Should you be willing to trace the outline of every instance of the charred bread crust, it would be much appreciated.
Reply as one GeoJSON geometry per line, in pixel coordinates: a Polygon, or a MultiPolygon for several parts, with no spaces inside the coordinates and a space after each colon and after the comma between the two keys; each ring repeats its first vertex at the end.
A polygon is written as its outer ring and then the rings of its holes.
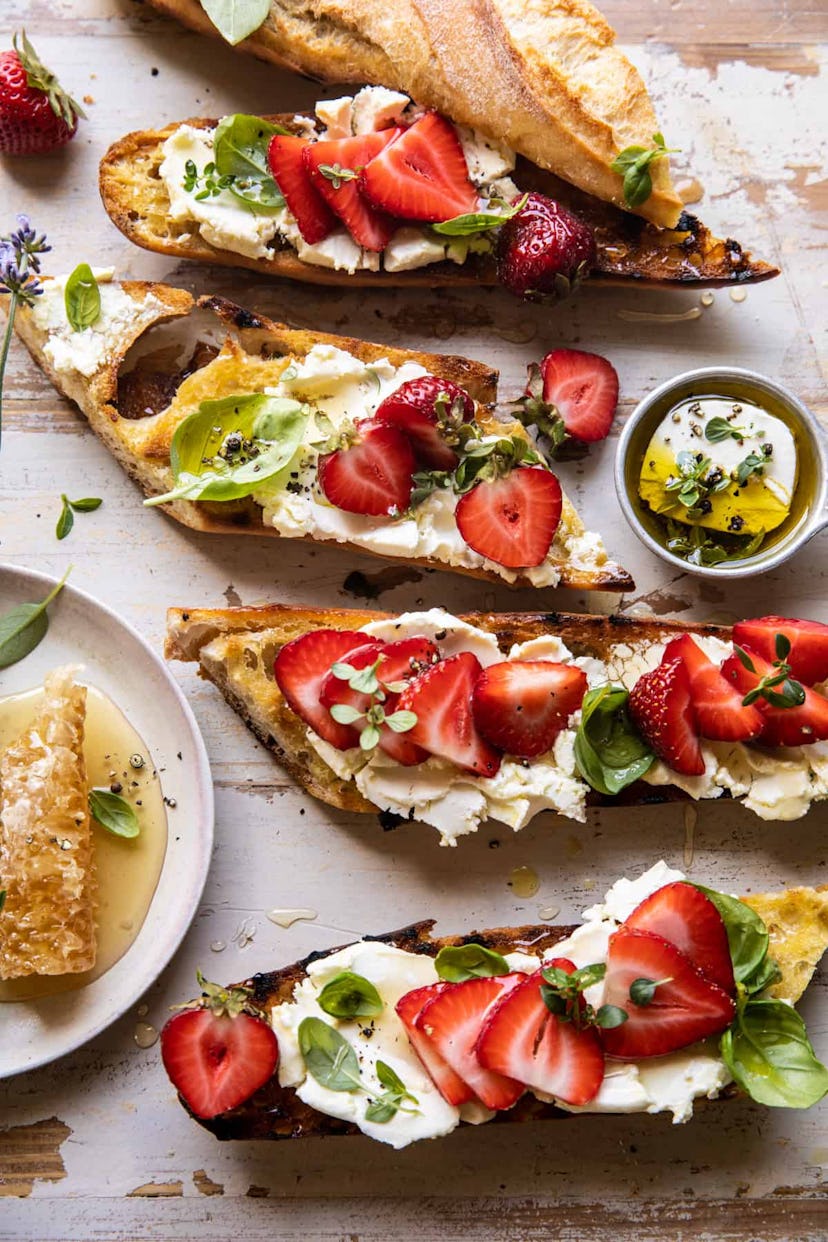
{"type": "MultiPolygon", "coordinates": [[[[159,173],[162,143],[184,122],[197,128],[213,128],[218,121],[208,118],[191,118],[160,129],[134,132],[113,143],[100,163],[99,186],[105,209],[119,230],[134,243],[152,251],[195,261],[249,269],[264,274],[318,284],[354,287],[442,287],[498,285],[494,261],[489,256],[472,256],[462,265],[445,262],[405,272],[334,271],[302,262],[288,244],[276,249],[270,259],[253,258],[213,247],[185,224],[176,224],[169,219],[169,199],[159,173]]],[[[695,216],[683,211],[674,230],[660,228],[575,188],[561,179],[520,159],[514,176],[522,189],[539,191],[569,207],[594,229],[598,256],[590,278],[594,283],[647,286],[658,288],[692,286],[698,288],[762,281],[778,274],[776,266],[754,259],[736,240],[716,238],[695,216]]],[[[263,119],[295,129],[294,114],[273,114],[263,119]]]]}

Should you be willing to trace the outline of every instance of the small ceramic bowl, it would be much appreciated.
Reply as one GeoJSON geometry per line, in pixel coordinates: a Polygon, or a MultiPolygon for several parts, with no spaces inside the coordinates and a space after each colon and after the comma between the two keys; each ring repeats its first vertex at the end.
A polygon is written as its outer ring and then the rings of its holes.
{"type": "Polygon", "coordinates": [[[774,569],[792,557],[815,535],[828,526],[828,444],[816,418],[794,393],[759,373],[735,367],[709,367],[687,371],[665,382],[641,401],[627,421],[620,438],[615,461],[615,483],[620,504],[627,521],[643,543],[665,561],[687,573],[713,579],[744,578],[774,569]],[[754,402],[785,421],[793,433],[797,446],[799,474],[790,516],[757,553],[749,557],[708,566],[692,564],[667,549],[657,538],[658,522],[638,498],[638,482],[642,461],[651,436],[668,412],[680,401],[707,396],[718,396],[754,402]]]}

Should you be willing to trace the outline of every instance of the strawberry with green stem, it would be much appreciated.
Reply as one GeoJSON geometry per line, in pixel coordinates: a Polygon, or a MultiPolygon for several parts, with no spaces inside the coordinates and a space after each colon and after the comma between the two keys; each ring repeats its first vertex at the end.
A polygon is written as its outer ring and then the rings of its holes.
{"type": "Polygon", "coordinates": [[[61,86],[56,76],[39,59],[24,31],[13,36],[13,49],[0,53],[0,153],[11,155],[29,155],[46,153],[68,143],[75,134],[79,118],[86,117],[82,108],[61,86]]]}

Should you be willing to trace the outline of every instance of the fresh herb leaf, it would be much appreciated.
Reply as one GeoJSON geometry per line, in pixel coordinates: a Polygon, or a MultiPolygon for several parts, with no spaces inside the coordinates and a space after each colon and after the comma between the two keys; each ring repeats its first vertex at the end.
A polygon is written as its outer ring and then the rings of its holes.
{"type": "Polygon", "coordinates": [[[377,1016],[383,1009],[383,1002],[375,986],[367,979],[351,971],[343,971],[328,982],[322,989],[317,999],[320,1007],[331,1016],[342,1019],[377,1016]]]}
{"type": "Polygon", "coordinates": [[[708,421],[705,427],[705,438],[712,443],[718,443],[731,438],[740,442],[747,434],[745,428],[736,426],[725,418],[716,415],[708,421]]]}
{"type": "Polygon", "coordinates": [[[750,992],[757,990],[755,985],[763,970],[768,951],[769,937],[763,920],[747,904],[732,896],[695,884],[697,888],[713,903],[721,917],[726,931],[736,982],[750,992]]]}
{"type": "Polygon", "coordinates": [[[623,177],[623,191],[625,201],[629,207],[639,207],[650,197],[653,188],[650,167],[654,162],[679,149],[667,149],[661,132],[653,136],[654,147],[648,148],[638,145],[629,146],[621,151],[611,164],[611,169],[623,177]]]}
{"type": "Polygon", "coordinates": [[[762,477],[770,455],[763,452],[752,452],[737,465],[734,474],[734,480],[740,487],[744,487],[752,475],[762,477]]]}
{"type": "Polygon", "coordinates": [[[530,363],[527,369],[527,384],[525,394],[510,405],[509,412],[525,427],[535,426],[540,435],[544,437],[552,455],[569,439],[564,420],[556,406],[544,398],[544,382],[541,370],[537,363],[530,363]]]}
{"type": "Polygon", "coordinates": [[[376,1064],[376,1071],[379,1082],[387,1089],[404,1095],[407,1093],[405,1085],[393,1069],[382,1060],[378,1060],[376,1064]]]}
{"type": "Polygon", "coordinates": [[[645,1007],[651,1004],[655,996],[656,991],[659,986],[672,981],[669,977],[658,981],[647,978],[641,977],[633,980],[629,989],[629,997],[636,1006],[645,1007]]]}
{"type": "Polygon", "coordinates": [[[62,506],[61,511],[56,526],[55,534],[58,540],[63,540],[70,532],[74,524],[74,517],[72,508],[65,494],[61,495],[62,506]]]}
{"type": "Polygon", "coordinates": [[[25,603],[17,606],[0,616],[0,669],[8,667],[21,660],[38,646],[47,633],[49,623],[46,609],[63,588],[72,566],[44,599],[38,603],[25,603]]]}
{"type": "Polygon", "coordinates": [[[335,190],[341,189],[342,184],[357,179],[359,175],[358,170],[347,168],[343,168],[338,162],[332,165],[324,164],[319,164],[318,169],[319,173],[326,179],[331,182],[332,188],[335,190]]]}
{"type": "Polygon", "coordinates": [[[524,195],[517,203],[498,212],[479,212],[463,214],[442,222],[431,224],[432,232],[446,236],[467,236],[497,228],[521,211],[527,202],[528,195],[524,195]]]}
{"type": "Polygon", "coordinates": [[[607,1028],[620,1025],[629,1018],[626,1011],[615,1006],[602,1006],[597,1012],[585,1000],[583,994],[586,989],[602,981],[606,974],[606,963],[594,963],[569,972],[559,967],[545,966],[541,973],[544,981],[540,986],[541,999],[548,1010],[562,1021],[571,1023],[578,1028],[595,1025],[607,1028]]]}
{"type": "Polygon", "coordinates": [[[589,691],[583,700],[581,720],[576,735],[574,749],[578,771],[591,787],[606,795],[614,795],[643,776],[654,761],[654,754],[635,730],[628,712],[629,693],[625,688],[608,684],[589,691]]]}
{"type": "Polygon", "coordinates": [[[621,1025],[628,1020],[629,1014],[624,1009],[614,1005],[608,1004],[604,1004],[595,1012],[595,1024],[602,1029],[613,1029],[621,1025]]]}
{"type": "Polygon", "coordinates": [[[68,503],[75,512],[89,512],[97,510],[103,503],[102,498],[92,497],[85,497],[77,500],[69,500],[68,503]]]}
{"type": "Polygon", "coordinates": [[[226,186],[234,196],[257,207],[275,210],[284,206],[285,200],[272,175],[268,159],[268,146],[273,135],[290,133],[285,128],[248,114],[234,114],[223,118],[215,131],[213,147],[216,170],[222,179],[228,179],[226,186]]]}
{"type": "MultiPolygon", "coordinates": [[[[419,1103],[418,1099],[407,1090],[405,1085],[393,1069],[381,1060],[376,1062],[376,1073],[380,1084],[386,1088],[385,1092],[367,1105],[365,1115],[366,1119],[378,1123],[385,1123],[393,1118],[407,1099],[415,1105],[419,1103]]],[[[419,1110],[404,1109],[403,1111],[411,1112],[419,1110]]]]}
{"type": "Polygon", "coordinates": [[[193,160],[187,160],[185,164],[185,172],[182,185],[186,193],[193,193],[196,201],[201,202],[219,195],[223,190],[230,189],[233,181],[232,175],[220,176],[217,172],[215,162],[210,160],[200,172],[193,160]]]}
{"type": "Polygon", "coordinates": [[[270,12],[270,0],[199,0],[202,8],[225,40],[232,45],[236,45],[255,31],[264,23],[270,12]]]}
{"type": "Polygon", "coordinates": [[[502,956],[481,945],[471,943],[459,946],[446,946],[440,950],[435,960],[435,967],[439,978],[448,982],[455,983],[478,977],[492,977],[509,973],[509,965],[502,956]]]}
{"type": "Polygon", "coordinates": [[[410,731],[416,724],[418,718],[416,714],[407,710],[399,710],[391,714],[385,716],[384,721],[395,733],[402,733],[410,731]]]}
{"type": "Polygon", "coordinates": [[[363,1090],[358,1061],[354,1049],[337,1030],[322,1020],[314,1017],[304,1018],[298,1028],[298,1039],[300,1050],[307,1070],[319,1084],[333,1091],[353,1092],[363,1090]]]}
{"type": "Polygon", "coordinates": [[[722,1035],[721,1052],[725,1063],[739,1086],[756,1101],[770,1107],[807,1108],[821,1100],[828,1092],[828,1069],[817,1060],[801,1018],[789,1004],[779,1000],[752,1000],[745,1005],[730,1028],[722,1035]]]}
{"type": "Polygon", "coordinates": [[[89,791],[89,810],[94,820],[113,835],[130,839],[137,837],[140,832],[140,825],[133,805],[120,795],[106,789],[95,788],[89,791]]]}
{"type": "Polygon", "coordinates": [[[74,331],[80,331],[95,324],[100,316],[101,310],[101,298],[98,283],[88,263],[80,263],[67,279],[64,296],[65,309],[68,321],[74,331]]]}

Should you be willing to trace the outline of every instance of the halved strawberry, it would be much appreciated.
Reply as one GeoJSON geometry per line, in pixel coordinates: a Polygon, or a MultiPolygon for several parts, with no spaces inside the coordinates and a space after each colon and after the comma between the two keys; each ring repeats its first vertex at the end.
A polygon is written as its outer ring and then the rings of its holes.
{"type": "Polygon", "coordinates": [[[624,1060],[635,1060],[665,1055],[725,1030],[735,1015],[735,1002],[721,987],[704,978],[681,951],[661,936],[651,932],[623,926],[610,937],[605,984],[604,1003],[618,1006],[627,1012],[629,1018],[620,1026],[602,1030],[601,1037],[606,1052],[609,1056],[624,1060]],[[648,1004],[632,1001],[629,989],[638,979],[658,984],[648,1004]]]}
{"type": "Polygon", "coordinates": [[[498,1110],[510,1108],[524,1092],[524,1086],[519,1082],[483,1067],[475,1055],[475,1044],[489,1012],[500,997],[521,982],[526,976],[517,972],[499,976],[475,978],[449,985],[425,1005],[415,1021],[416,1028],[438,1054],[487,1107],[498,1110]]]}
{"type": "Polygon", "coordinates": [[[624,927],[656,933],[679,949],[704,976],[730,994],[735,992],[734,972],[725,925],[714,903],[698,889],[686,881],[677,881],[664,886],[644,899],[626,920],[624,927]]]}
{"type": "MultiPolygon", "coordinates": [[[[573,1022],[563,1020],[550,1012],[541,997],[542,973],[538,971],[527,976],[496,1003],[487,1016],[475,1046],[478,1060],[483,1067],[572,1105],[583,1105],[595,1098],[604,1076],[604,1054],[599,1035],[594,1027],[576,1027],[573,1022]]],[[[564,966],[563,959],[556,959],[555,964],[571,973],[574,968],[571,962],[564,966]]]]}
{"type": "Polygon", "coordinates": [[[547,555],[560,521],[562,506],[562,492],[556,476],[542,467],[525,466],[514,469],[504,477],[480,482],[459,499],[455,512],[457,526],[463,538],[472,549],[488,559],[507,568],[525,568],[541,564],[547,555]]]}
{"type": "Polygon", "coordinates": [[[346,511],[375,516],[400,514],[409,506],[415,466],[413,451],[406,437],[394,427],[366,421],[358,426],[357,437],[349,446],[321,457],[318,464],[319,483],[327,499],[335,506],[346,511]]]}
{"type": "Polygon", "coordinates": [[[554,406],[562,418],[569,435],[582,442],[596,442],[604,439],[609,433],[618,402],[619,384],[617,372],[608,360],[590,352],[562,348],[548,352],[540,364],[543,381],[543,400],[554,406]]]}
{"type": "Polygon", "coordinates": [[[469,178],[465,157],[456,131],[450,122],[435,112],[427,112],[367,164],[361,175],[360,188],[377,209],[403,219],[441,222],[459,215],[475,212],[477,205],[477,193],[469,178]]]}
{"type": "Polygon", "coordinates": [[[685,663],[690,680],[690,691],[698,730],[701,736],[713,740],[747,740],[757,737],[762,729],[762,716],[756,707],[743,705],[742,696],[722,674],[718,666],[708,658],[689,634],[684,634],[670,641],[665,650],[664,661],[680,659],[685,663]]]}
{"type": "Polygon", "coordinates": [[[398,710],[412,711],[417,717],[417,723],[405,736],[412,742],[423,747],[432,755],[450,760],[465,770],[484,777],[494,777],[500,768],[501,754],[478,733],[472,713],[472,695],[475,683],[481,672],[481,664],[471,652],[461,652],[434,665],[414,679],[401,694],[397,706],[398,710]]]}
{"type": "Polygon", "coordinates": [[[319,697],[322,685],[329,674],[333,663],[344,659],[348,653],[365,644],[367,635],[358,631],[323,629],[301,635],[285,644],[277,654],[274,664],[275,680],[291,709],[322,738],[338,749],[347,749],[356,744],[353,739],[354,730],[333,720],[327,708],[320,703],[319,697]]]}
{"type": "Polygon", "coordinates": [[[530,758],[548,751],[573,714],[580,707],[587,688],[586,674],[577,667],[549,661],[516,661],[499,662],[484,669],[474,687],[472,704],[475,723],[483,736],[496,747],[510,754],[530,758]]]}
{"type": "Polygon", "coordinates": [[[201,1118],[212,1118],[243,1103],[271,1078],[278,1064],[279,1050],[275,1033],[267,1020],[242,1012],[230,1017],[227,1013],[216,1014],[207,1008],[185,1010],[172,1016],[161,1031],[161,1055],[167,1074],[193,1114],[201,1118]]]}
{"type": "MultiPolygon", "coordinates": [[[[828,698],[804,685],[805,700],[800,706],[783,707],[773,706],[763,697],[756,698],[754,705],[763,717],[763,728],[758,740],[762,745],[790,747],[809,744],[828,739],[828,698]]],[[[757,686],[762,679],[774,676],[778,671],[777,667],[752,651],[746,651],[756,671],[750,672],[735,653],[728,657],[722,665],[722,674],[735,686],[742,695],[746,695],[757,686]]],[[[773,688],[777,693],[782,687],[777,686],[773,688]]]]}
{"type": "Polygon", "coordinates": [[[794,678],[807,685],[813,685],[828,680],[828,625],[815,621],[770,616],[738,622],[733,628],[733,641],[738,645],[749,649],[771,662],[777,659],[776,638],[780,633],[790,641],[790,651],[786,658],[794,678]]]}
{"type": "Polygon", "coordinates": [[[359,175],[368,162],[403,131],[396,129],[387,129],[349,138],[311,142],[304,148],[302,156],[312,184],[331,209],[343,222],[356,243],[369,251],[381,251],[387,246],[398,224],[391,217],[374,209],[359,189],[359,175]]]}
{"type": "Polygon", "coordinates": [[[664,660],[656,669],[641,676],[630,693],[629,710],[636,727],[658,757],[675,771],[684,775],[704,775],[705,768],[690,690],[690,677],[683,659],[664,660]]]}
{"type": "Polygon", "coordinates": [[[272,175],[285,199],[288,207],[295,218],[302,237],[307,244],[314,244],[326,238],[336,227],[337,219],[323,198],[312,184],[303,160],[303,152],[310,144],[308,140],[291,135],[274,135],[268,146],[268,161],[272,175]]]}
{"type": "Polygon", "coordinates": [[[446,1062],[428,1037],[417,1028],[416,1021],[426,1004],[453,985],[445,982],[440,982],[415,989],[401,997],[396,1006],[396,1011],[406,1029],[410,1042],[442,1097],[449,1103],[457,1107],[476,1098],[473,1091],[446,1062]]]}
{"type": "Polygon", "coordinates": [[[452,382],[428,374],[404,383],[381,402],[374,414],[373,420],[395,426],[405,434],[410,441],[419,465],[427,469],[453,470],[458,462],[458,454],[446,441],[440,429],[455,402],[464,422],[474,419],[475,405],[469,394],[452,382]]]}

